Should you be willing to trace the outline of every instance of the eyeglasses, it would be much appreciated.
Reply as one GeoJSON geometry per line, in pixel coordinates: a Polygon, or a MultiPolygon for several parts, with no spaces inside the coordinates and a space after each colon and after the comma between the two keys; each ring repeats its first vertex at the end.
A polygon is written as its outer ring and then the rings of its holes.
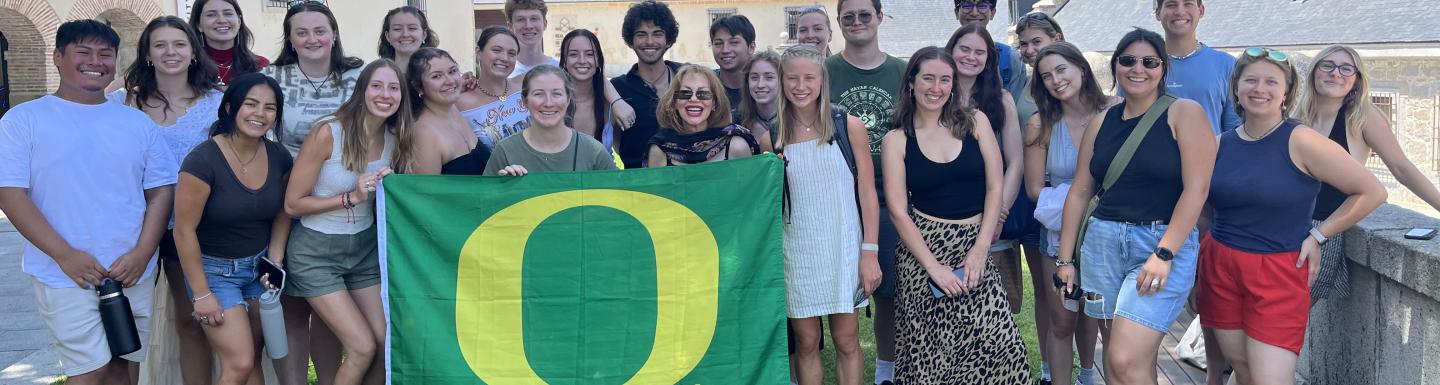
{"type": "Polygon", "coordinates": [[[1026,14],[1022,16],[1017,20],[1017,24],[1024,24],[1031,21],[1042,22],[1048,23],[1053,25],[1055,22],[1049,15],[1043,12],[1037,12],[1039,11],[1026,14]]]}
{"type": "Polygon", "coordinates": [[[875,14],[870,12],[861,12],[859,13],[848,13],[841,16],[840,20],[842,25],[848,26],[856,24],[857,18],[860,25],[868,25],[873,19],[875,14]]]}
{"type": "Polygon", "coordinates": [[[1252,47],[1245,50],[1244,54],[1251,57],[1259,58],[1264,57],[1277,62],[1288,62],[1288,55],[1281,51],[1260,47],[1252,47]]]}
{"type": "Polygon", "coordinates": [[[1317,63],[1317,69],[1324,72],[1332,74],[1338,74],[1343,77],[1351,77],[1357,74],[1358,70],[1354,65],[1346,64],[1336,64],[1335,62],[1328,60],[1322,60],[1317,63]]]}
{"type": "Polygon", "coordinates": [[[709,101],[714,98],[714,94],[712,91],[704,90],[697,91],[687,90],[679,90],[675,92],[675,100],[692,100],[709,101]]]}
{"type": "Polygon", "coordinates": [[[1159,67],[1163,64],[1163,60],[1161,58],[1152,56],[1146,56],[1142,58],[1139,58],[1133,55],[1122,55],[1117,58],[1117,62],[1120,66],[1127,67],[1132,67],[1136,65],[1137,61],[1145,68],[1150,69],[1154,69],[1159,67]]]}
{"type": "Polygon", "coordinates": [[[967,13],[972,11],[987,12],[992,11],[992,5],[987,2],[957,2],[956,9],[967,13]]]}

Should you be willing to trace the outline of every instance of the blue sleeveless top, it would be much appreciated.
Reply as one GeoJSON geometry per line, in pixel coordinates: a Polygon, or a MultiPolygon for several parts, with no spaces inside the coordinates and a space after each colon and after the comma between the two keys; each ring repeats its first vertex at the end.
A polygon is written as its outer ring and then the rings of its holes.
{"type": "Polygon", "coordinates": [[[1320,182],[1299,170],[1290,159],[1289,147],[1290,136],[1298,125],[1294,120],[1287,120],[1271,134],[1256,141],[1241,140],[1238,129],[1222,132],[1214,170],[1223,170],[1212,175],[1208,202],[1215,214],[1211,234],[1214,239],[1230,247],[1251,253],[1270,253],[1298,251],[1311,226],[1310,219],[1320,187],[1320,182]]]}

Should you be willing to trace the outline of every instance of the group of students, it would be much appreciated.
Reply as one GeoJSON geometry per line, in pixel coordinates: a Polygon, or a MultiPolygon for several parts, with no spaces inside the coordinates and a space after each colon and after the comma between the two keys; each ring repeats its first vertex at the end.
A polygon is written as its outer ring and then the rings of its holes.
{"type": "MultiPolygon", "coordinates": [[[[925,47],[902,60],[881,51],[877,30],[885,20],[881,0],[838,0],[835,10],[845,49],[831,54],[830,14],[824,7],[807,8],[797,19],[795,47],[755,52],[755,28],[743,14],[718,18],[708,29],[718,70],[664,60],[680,31],[667,4],[649,0],[631,5],[621,35],[640,61],[625,74],[607,80],[598,36],[582,28],[565,34],[557,60],[542,51],[548,9],[542,0],[508,0],[504,9],[510,25],[484,28],[476,44],[477,71],[464,74],[418,8],[397,7],[384,18],[374,63],[344,55],[334,14],[319,1],[294,2],[284,17],[285,40],[274,62],[251,52],[251,35],[236,0],[197,0],[188,21],[163,15],[146,26],[120,88],[110,93],[120,37],[93,19],[67,22],[57,30],[55,61],[62,80],[55,94],[21,104],[0,118],[0,206],[25,238],[24,264],[71,384],[134,383],[145,350],[111,359],[91,289],[107,278],[139,290],[127,290],[142,339],[150,329],[155,250],[171,291],[184,383],[260,383],[257,297],[273,287],[257,272],[265,259],[285,266],[284,304],[290,354],[274,363],[283,384],[303,384],[312,359],[321,384],[383,382],[384,323],[373,198],[381,180],[390,173],[518,176],[533,172],[605,170],[717,162],[773,151],[786,159],[784,243],[792,380],[804,384],[821,383],[822,317],[829,319],[840,384],[864,382],[857,310],[875,302],[876,384],[1031,383],[1025,348],[1012,314],[1020,310],[1021,249],[1033,280],[1044,384],[1093,383],[1096,335],[1104,336],[1109,383],[1155,383],[1155,352],[1194,289],[1212,367],[1233,366],[1238,383],[1286,383],[1294,373],[1312,300],[1345,296],[1341,233],[1385,201],[1385,189],[1357,161],[1377,152],[1401,182],[1437,208],[1440,194],[1405,157],[1385,119],[1369,101],[1367,72],[1353,48],[1327,47],[1303,73],[1285,52],[1251,47],[1237,59],[1196,41],[1195,30],[1205,11],[1201,0],[1156,0],[1155,13],[1166,35],[1139,29],[1122,36],[1109,63],[1119,98],[1105,95],[1089,63],[1050,16],[1034,12],[1018,19],[1019,48],[996,42],[984,28],[995,15],[996,1],[955,0],[954,12],[961,25],[941,47],[925,47]],[[1079,349],[1080,371],[1072,373],[1073,345],[1079,349]]],[[[1223,383],[1222,370],[1211,370],[1210,383],[1223,383]]]]}

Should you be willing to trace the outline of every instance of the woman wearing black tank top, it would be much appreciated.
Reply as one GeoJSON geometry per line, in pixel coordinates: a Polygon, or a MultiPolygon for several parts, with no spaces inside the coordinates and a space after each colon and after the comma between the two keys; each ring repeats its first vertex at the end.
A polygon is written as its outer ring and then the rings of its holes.
{"type": "MultiPolygon", "coordinates": [[[[1362,59],[1354,49],[1339,44],[1322,49],[1309,69],[1310,79],[1301,95],[1301,101],[1294,116],[1341,145],[1356,160],[1364,163],[1372,153],[1377,154],[1397,181],[1433,208],[1440,210],[1440,192],[1403,152],[1387,118],[1369,99],[1369,77],[1362,59]]],[[[1350,291],[1342,233],[1337,235],[1323,246],[1323,256],[1319,274],[1311,290],[1312,302],[1327,298],[1344,298],[1350,291]]],[[[1345,196],[1331,185],[1322,185],[1312,220],[1323,220],[1338,207],[1345,196]]]]}
{"type": "Polygon", "coordinates": [[[1089,220],[1079,264],[1083,262],[1081,287],[1086,293],[1086,314],[1101,321],[1101,330],[1106,342],[1104,358],[1107,377],[1118,383],[1155,384],[1156,353],[1171,323],[1177,318],[1195,278],[1197,246],[1195,225],[1207,195],[1216,149],[1216,142],[1203,109],[1193,101],[1177,100],[1158,118],[1113,186],[1104,193],[1092,218],[1084,218],[1087,205],[1097,193],[1119,148],[1149,109],[1167,93],[1163,81],[1169,68],[1163,39],[1156,33],[1138,28],[1122,37],[1110,62],[1113,79],[1125,93],[1125,102],[1110,109],[1101,126],[1088,129],[1082,141],[1075,179],[1065,203],[1057,274],[1070,286],[1075,282],[1076,249],[1081,221],[1089,220]]]}
{"type": "Polygon", "coordinates": [[[989,247],[998,232],[1003,187],[1002,154],[985,114],[965,107],[956,79],[961,76],[948,52],[931,46],[912,54],[902,85],[894,122],[901,126],[888,132],[880,145],[888,212],[902,241],[897,254],[898,285],[897,289],[895,381],[908,384],[1026,384],[1030,382],[1025,349],[1005,296],[996,265],[988,260],[989,247]],[[943,299],[933,296],[931,286],[943,291],[943,299]]]}
{"type": "Polygon", "coordinates": [[[491,152],[487,147],[478,144],[478,138],[453,103],[458,100],[463,82],[457,64],[447,52],[436,48],[421,48],[412,55],[405,74],[411,90],[412,110],[416,112],[415,131],[415,173],[430,174],[481,175],[491,152]]]}

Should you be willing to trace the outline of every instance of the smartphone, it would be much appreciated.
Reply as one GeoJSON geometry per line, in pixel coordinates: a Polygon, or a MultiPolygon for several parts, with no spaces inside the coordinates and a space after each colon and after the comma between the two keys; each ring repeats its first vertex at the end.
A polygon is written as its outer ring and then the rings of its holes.
{"type": "MultiPolygon", "coordinates": [[[[946,296],[943,290],[939,289],[932,280],[929,284],[932,291],[933,298],[940,298],[946,296]]],[[[952,273],[963,282],[965,274],[965,268],[963,267],[953,269],[952,273]]]]}
{"type": "Polygon", "coordinates": [[[258,266],[258,272],[263,278],[268,274],[267,280],[272,287],[283,289],[286,282],[286,273],[282,267],[265,257],[261,257],[258,266]]]}
{"type": "MultiPolygon", "coordinates": [[[[1077,287],[1076,287],[1068,293],[1064,293],[1064,298],[1072,300],[1077,300],[1081,299],[1082,295],[1082,291],[1077,287]]],[[[1052,274],[1052,277],[1055,287],[1063,292],[1063,289],[1065,285],[1064,281],[1056,274],[1052,274]]]]}
{"type": "Polygon", "coordinates": [[[1408,239],[1423,240],[1429,240],[1434,238],[1437,234],[1437,230],[1433,228],[1412,228],[1403,236],[1408,239]]]}

